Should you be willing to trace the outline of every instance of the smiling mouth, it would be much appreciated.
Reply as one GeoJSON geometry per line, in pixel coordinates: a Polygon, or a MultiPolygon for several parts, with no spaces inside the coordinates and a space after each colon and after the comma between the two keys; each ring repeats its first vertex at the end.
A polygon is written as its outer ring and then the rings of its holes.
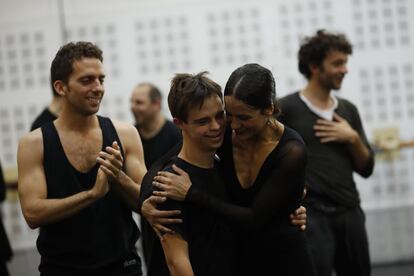
{"type": "Polygon", "coordinates": [[[88,101],[93,102],[91,103],[99,104],[101,100],[101,98],[95,97],[88,97],[88,99],[87,97],[88,101]]]}

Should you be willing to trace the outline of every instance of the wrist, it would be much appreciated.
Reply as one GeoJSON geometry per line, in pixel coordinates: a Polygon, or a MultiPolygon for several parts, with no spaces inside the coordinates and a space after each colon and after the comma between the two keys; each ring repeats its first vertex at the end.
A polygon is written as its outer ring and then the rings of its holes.
{"type": "Polygon", "coordinates": [[[349,141],[349,144],[354,145],[358,142],[359,138],[359,137],[358,133],[354,130],[353,130],[351,135],[348,141],[349,141]]]}

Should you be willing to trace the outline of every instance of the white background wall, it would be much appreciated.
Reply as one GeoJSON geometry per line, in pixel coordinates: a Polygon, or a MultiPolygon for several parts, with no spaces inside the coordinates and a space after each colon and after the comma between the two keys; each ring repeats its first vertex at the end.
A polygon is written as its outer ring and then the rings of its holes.
{"type": "MultiPolygon", "coordinates": [[[[319,28],[345,32],[355,47],[349,63],[349,71],[339,95],[349,99],[358,106],[368,136],[372,139],[374,128],[398,127],[402,140],[413,140],[414,96],[414,0],[261,0],[251,1],[243,0],[211,1],[191,0],[118,0],[59,1],[53,0],[0,0],[0,159],[5,168],[16,167],[16,151],[19,137],[27,132],[33,119],[50,100],[49,71],[50,62],[63,42],[60,21],[64,18],[69,40],[86,40],[96,42],[104,50],[104,64],[107,70],[106,93],[100,113],[115,118],[132,122],[129,110],[129,95],[135,84],[144,81],[154,82],[166,93],[174,72],[197,72],[207,70],[223,87],[233,69],[248,62],[257,62],[273,70],[276,80],[278,97],[302,88],[305,82],[298,72],[296,56],[300,39],[315,32],[319,28]],[[58,3],[64,3],[63,11],[59,9],[58,3]]],[[[391,161],[378,160],[374,174],[369,180],[357,179],[366,214],[373,262],[414,259],[414,149],[401,150],[398,160],[391,161]]],[[[37,232],[29,231],[21,217],[19,206],[12,198],[4,207],[6,224],[15,248],[31,248],[37,232]]]]}

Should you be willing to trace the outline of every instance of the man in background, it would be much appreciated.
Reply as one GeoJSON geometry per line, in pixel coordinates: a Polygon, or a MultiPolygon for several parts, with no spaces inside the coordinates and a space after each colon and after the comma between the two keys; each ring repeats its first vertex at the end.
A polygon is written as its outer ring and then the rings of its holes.
{"type": "Polygon", "coordinates": [[[53,87],[52,88],[53,96],[51,101],[47,107],[40,113],[32,123],[30,130],[31,131],[40,127],[44,124],[48,122],[53,121],[59,116],[61,110],[62,104],[62,100],[59,94],[55,91],[53,87]]]}
{"type": "Polygon", "coordinates": [[[334,34],[321,30],[312,37],[306,38],[300,48],[298,55],[300,72],[305,76],[308,82],[303,89],[283,98],[279,101],[282,111],[281,121],[298,132],[303,138],[308,148],[308,162],[306,174],[307,195],[304,200],[308,219],[306,232],[316,270],[318,276],[331,276],[334,269],[338,276],[346,275],[361,276],[370,275],[370,261],[367,234],[365,227],[365,217],[360,206],[360,199],[353,176],[354,171],[364,177],[372,175],[374,164],[374,154],[368,143],[357,108],[350,102],[335,95],[330,91],[340,89],[343,79],[348,72],[347,65],[348,57],[352,52],[352,46],[343,34],[334,34]]]}
{"type": "Polygon", "coordinates": [[[182,140],[181,132],[173,123],[165,118],[161,111],[162,109],[162,96],[160,91],[157,87],[150,83],[142,83],[137,85],[132,93],[130,101],[131,105],[131,110],[135,120],[135,125],[140,135],[143,146],[145,162],[147,168],[151,168],[149,167],[170,149],[182,140]]]}

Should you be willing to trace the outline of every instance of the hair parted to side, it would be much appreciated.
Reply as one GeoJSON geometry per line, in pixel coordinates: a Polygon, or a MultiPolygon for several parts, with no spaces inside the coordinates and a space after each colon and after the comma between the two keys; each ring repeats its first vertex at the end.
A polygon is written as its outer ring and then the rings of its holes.
{"type": "Polygon", "coordinates": [[[216,95],[222,100],[222,94],[220,85],[205,76],[209,72],[201,72],[195,75],[183,73],[177,74],[174,77],[171,82],[171,87],[168,96],[168,104],[172,117],[182,120],[183,122],[187,122],[187,118],[190,108],[197,106],[201,108],[205,100],[209,97],[216,95]]]}
{"type": "Polygon", "coordinates": [[[64,83],[67,84],[70,75],[73,71],[73,65],[74,61],[79,60],[83,58],[94,58],[98,59],[103,62],[102,50],[97,46],[90,42],[79,41],[81,42],[72,42],[68,43],[60,48],[52,62],[50,71],[51,73],[51,82],[52,88],[55,81],[60,80],[64,83]]]}
{"type": "Polygon", "coordinates": [[[302,42],[298,54],[298,66],[300,73],[304,75],[308,80],[311,76],[311,72],[309,66],[312,65],[320,66],[327,55],[329,51],[334,50],[342,52],[349,55],[352,54],[353,47],[344,34],[337,34],[328,32],[324,30],[318,30],[315,35],[311,37],[306,37],[302,42]]]}
{"type": "Polygon", "coordinates": [[[258,64],[250,63],[242,66],[233,71],[226,84],[224,92],[224,96],[234,95],[237,99],[254,108],[262,110],[271,107],[275,108],[273,114],[276,118],[280,113],[276,97],[275,80],[270,70],[258,64]]]}

